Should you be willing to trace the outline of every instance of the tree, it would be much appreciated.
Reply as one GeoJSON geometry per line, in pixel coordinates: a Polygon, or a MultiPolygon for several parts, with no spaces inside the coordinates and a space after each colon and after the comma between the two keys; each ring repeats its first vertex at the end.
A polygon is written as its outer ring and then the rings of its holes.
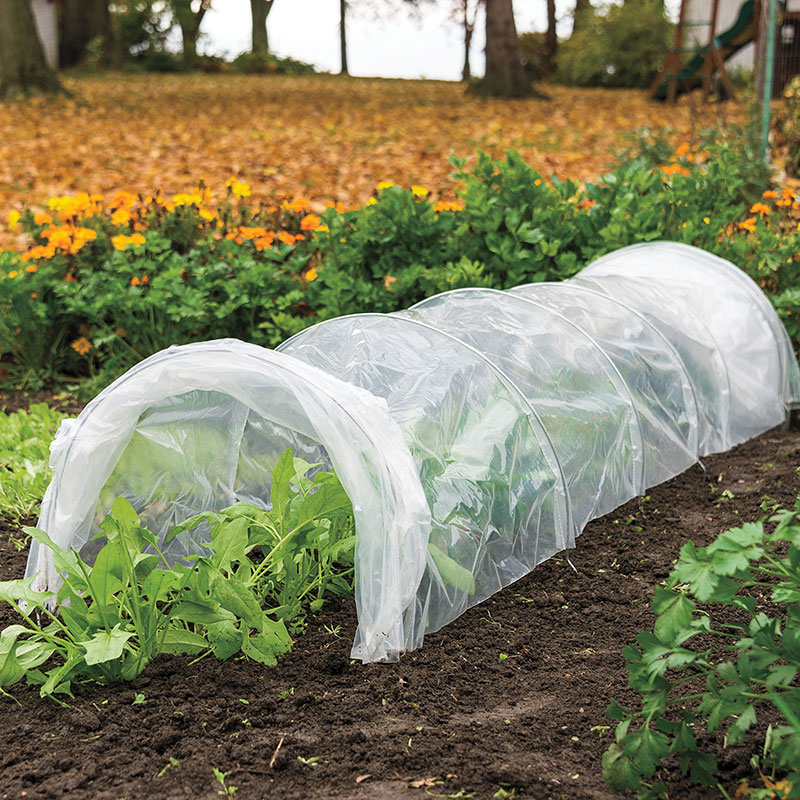
{"type": "Polygon", "coordinates": [[[484,4],[484,0],[456,0],[452,12],[452,16],[457,19],[463,27],[464,35],[464,62],[462,70],[462,80],[466,82],[470,81],[472,76],[471,72],[470,55],[471,43],[479,7],[484,4]]]}
{"type": "Polygon", "coordinates": [[[0,0],[0,99],[5,100],[37,93],[54,93],[63,90],[55,73],[47,64],[28,0],[0,0]]]}
{"type": "Polygon", "coordinates": [[[274,0],[250,0],[252,25],[252,52],[255,53],[259,52],[264,53],[268,52],[268,36],[266,24],[268,16],[274,3],[274,0]]]}
{"type": "Polygon", "coordinates": [[[190,65],[197,59],[197,41],[203,18],[211,6],[212,0],[170,0],[170,5],[175,19],[181,29],[183,44],[183,57],[185,65],[190,65]]]}
{"type": "Polygon", "coordinates": [[[346,16],[348,0],[340,0],[340,41],[341,65],[340,74],[344,75],[348,75],[347,53],[346,30],[346,16]]]}
{"type": "Polygon", "coordinates": [[[582,23],[580,21],[591,8],[590,0],[576,0],[575,7],[573,11],[573,22],[572,35],[579,28],[582,23]]]}
{"type": "Polygon", "coordinates": [[[512,0],[485,0],[486,26],[486,68],[484,78],[475,85],[475,90],[482,94],[503,97],[520,97],[541,96],[534,90],[523,69],[514,18],[512,0]]]}
{"type": "Polygon", "coordinates": [[[113,50],[113,37],[108,0],[61,0],[58,8],[59,30],[59,62],[62,67],[74,66],[82,62],[86,57],[89,44],[98,39],[102,44],[102,61],[108,64],[113,50]]]}
{"type": "Polygon", "coordinates": [[[545,39],[545,58],[546,70],[549,75],[552,71],[558,43],[556,28],[556,9],[555,0],[547,0],[547,12],[548,24],[545,39]]]}

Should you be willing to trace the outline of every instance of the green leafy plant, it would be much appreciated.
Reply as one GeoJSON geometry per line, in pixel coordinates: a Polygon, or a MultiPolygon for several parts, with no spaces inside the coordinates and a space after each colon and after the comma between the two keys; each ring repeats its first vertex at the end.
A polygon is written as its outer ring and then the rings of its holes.
{"type": "Polygon", "coordinates": [[[34,403],[27,409],[8,414],[0,414],[0,507],[4,516],[17,520],[37,514],[40,503],[50,479],[49,460],[49,446],[58,427],[67,415],[49,408],[46,403],[34,403]]]}
{"type": "Polygon", "coordinates": [[[762,713],[769,719],[781,718],[780,724],[769,726],[759,766],[762,771],[785,778],[789,797],[800,797],[800,687],[796,681],[800,668],[800,500],[793,511],[782,511],[769,518],[776,526],[768,533],[764,520],[725,531],[709,546],[698,548],[690,541],[684,545],[666,586],[656,588],[653,604],[656,619],[653,631],[639,634],[636,644],[624,648],[630,685],[641,695],[641,708],[628,710],[613,700],[606,715],[617,721],[615,740],[603,756],[603,775],[612,791],[636,790],[640,797],[661,797],[667,792],[664,783],[653,779],[663,759],[674,756],[683,773],[698,783],[713,786],[718,783],[716,759],[701,749],[697,736],[701,728],[724,735],[727,746],[740,744],[762,713]]]}
{"type": "Polygon", "coordinates": [[[306,609],[320,609],[326,591],[352,592],[354,533],[351,504],[334,474],[320,471],[310,478],[308,473],[317,467],[294,457],[288,449],[273,471],[272,508],[269,512],[243,503],[216,514],[200,514],[172,531],[174,537],[186,529],[208,524],[209,546],[206,552],[170,566],[163,556],[153,533],[143,527],[129,501],[119,497],[100,525],[98,536],[103,543],[92,565],[86,562],[77,551],[60,549],[42,529],[24,528],[33,539],[51,548],[63,583],[58,593],[34,591],[31,578],[0,583],[0,599],[11,604],[24,621],[0,632],[0,687],[8,687],[23,679],[40,687],[41,696],[70,695],[72,682],[133,680],[158,653],[213,654],[224,660],[238,653],[270,666],[293,645],[287,629],[300,630],[306,609]]]}

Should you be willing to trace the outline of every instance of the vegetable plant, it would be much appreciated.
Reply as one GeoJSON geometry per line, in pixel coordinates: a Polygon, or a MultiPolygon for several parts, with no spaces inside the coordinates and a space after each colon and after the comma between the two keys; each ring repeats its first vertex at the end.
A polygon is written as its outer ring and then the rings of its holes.
{"type": "Polygon", "coordinates": [[[220,512],[197,515],[172,531],[171,536],[205,525],[210,544],[204,553],[171,565],[160,551],[157,537],[144,527],[129,501],[119,497],[100,525],[97,536],[103,544],[91,565],[75,549],[61,549],[39,528],[24,528],[33,539],[51,548],[64,583],[57,593],[34,591],[32,578],[0,582],[0,599],[11,604],[23,621],[0,632],[0,692],[23,679],[40,687],[41,696],[71,695],[72,683],[86,681],[109,682],[134,679],[158,653],[204,655],[210,652],[223,660],[238,653],[270,666],[293,645],[288,630],[299,630],[305,610],[321,608],[326,590],[344,593],[352,591],[354,532],[351,504],[335,475],[317,469],[286,450],[273,471],[271,510],[241,503],[220,512]]]}
{"type": "Polygon", "coordinates": [[[656,618],[653,630],[639,634],[635,644],[624,648],[630,685],[641,695],[640,708],[626,709],[613,699],[606,715],[618,722],[614,741],[603,756],[603,775],[613,791],[636,790],[643,799],[667,795],[664,783],[654,778],[664,758],[674,757],[683,773],[700,784],[718,785],[716,758],[702,749],[697,737],[701,729],[724,736],[727,745],[740,745],[759,718],[780,722],[768,725],[762,755],[752,761],[770,782],[783,777],[787,797],[800,798],[800,686],[797,679],[800,668],[800,498],[793,510],[780,511],[768,520],[776,525],[771,533],[763,520],[727,530],[707,547],[697,547],[690,541],[685,544],[665,586],[656,589],[653,605],[656,618]]]}

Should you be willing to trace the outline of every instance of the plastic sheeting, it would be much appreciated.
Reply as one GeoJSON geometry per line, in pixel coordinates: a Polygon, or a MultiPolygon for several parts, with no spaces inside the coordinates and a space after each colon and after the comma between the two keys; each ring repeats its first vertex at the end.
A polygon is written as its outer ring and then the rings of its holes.
{"type": "MultiPolygon", "coordinates": [[[[753,282],[732,264],[684,244],[652,243],[626,248],[599,259],[568,282],[523,285],[507,292],[479,289],[448,291],[397,315],[363,314],[329,320],[299,333],[274,352],[230,339],[170,348],[142,362],[101,393],[76,420],[62,425],[52,447],[53,480],[45,496],[40,524],[61,546],[74,546],[91,558],[95,528],[118,494],[129,498],[149,528],[163,538],[175,523],[201,510],[222,508],[240,500],[269,505],[270,471],[285,448],[335,468],[354,504],[356,519],[356,602],[359,620],[352,655],[365,661],[392,660],[484,598],[521,577],[556,552],[572,546],[585,523],[687,468],[705,453],[722,450],[781,423],[800,398],[800,374],[788,336],[767,299],[753,282]]],[[[58,583],[49,550],[33,544],[27,570],[41,589],[58,583]]],[[[168,553],[174,560],[203,546],[186,532],[172,541],[168,553]]]]}

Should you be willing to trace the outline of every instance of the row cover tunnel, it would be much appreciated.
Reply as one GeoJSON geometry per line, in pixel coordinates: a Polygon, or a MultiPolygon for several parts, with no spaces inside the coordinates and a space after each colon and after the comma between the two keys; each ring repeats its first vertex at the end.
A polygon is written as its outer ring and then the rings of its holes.
{"type": "MultiPolygon", "coordinates": [[[[76,420],[62,424],[52,447],[53,479],[44,498],[40,523],[57,544],[89,553],[97,524],[119,494],[130,500],[146,525],[163,539],[174,525],[197,512],[245,501],[268,507],[272,469],[287,446],[308,461],[333,466],[353,502],[356,524],[356,602],[359,622],[351,655],[364,661],[393,660],[474,605],[573,544],[587,523],[688,468],[705,454],[722,451],[786,421],[789,409],[800,402],[800,375],[790,339],[767,298],[747,275],[731,263],[687,245],[659,242],[628,247],[606,255],[566,282],[522,285],[511,290],[463,289],[442,293],[396,314],[361,314],[331,319],[306,329],[273,351],[231,339],[173,347],[144,360],[97,396],[76,420]]],[[[54,588],[59,581],[49,549],[33,543],[27,569],[37,588],[54,588]]],[[[203,548],[201,534],[184,533],[166,547],[175,559],[203,548]]]]}

